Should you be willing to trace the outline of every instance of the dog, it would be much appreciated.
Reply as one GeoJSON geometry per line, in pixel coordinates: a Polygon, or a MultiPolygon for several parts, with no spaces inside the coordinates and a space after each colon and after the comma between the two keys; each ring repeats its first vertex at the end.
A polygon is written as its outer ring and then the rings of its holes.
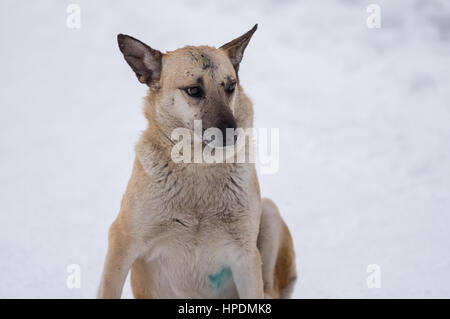
{"type": "MultiPolygon", "coordinates": [[[[201,120],[205,128],[215,127],[221,130],[253,127],[253,106],[240,85],[238,73],[244,51],[257,28],[256,24],[250,31],[218,48],[207,46],[188,46],[163,54],[131,36],[118,34],[118,44],[121,52],[140,82],[150,87],[145,99],[144,112],[149,124],[137,144],[133,171],[123,198],[118,216],[109,229],[109,245],[97,298],[120,298],[124,282],[131,268],[130,279],[134,298],[290,298],[296,279],[295,254],[291,235],[276,206],[271,200],[261,197],[254,163],[175,163],[170,155],[174,144],[170,133],[177,128],[193,129],[195,120],[201,120]]],[[[234,143],[223,139],[226,145],[234,143]]]]}

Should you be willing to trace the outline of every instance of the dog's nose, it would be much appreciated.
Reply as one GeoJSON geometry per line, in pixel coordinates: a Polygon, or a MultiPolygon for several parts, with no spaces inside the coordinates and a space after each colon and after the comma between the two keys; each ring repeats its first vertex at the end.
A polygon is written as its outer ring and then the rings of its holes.
{"type": "Polygon", "coordinates": [[[233,145],[235,144],[237,140],[237,136],[235,135],[236,125],[234,118],[230,118],[225,120],[221,121],[218,127],[221,130],[223,139],[222,144],[222,146],[226,146],[233,145]]]}

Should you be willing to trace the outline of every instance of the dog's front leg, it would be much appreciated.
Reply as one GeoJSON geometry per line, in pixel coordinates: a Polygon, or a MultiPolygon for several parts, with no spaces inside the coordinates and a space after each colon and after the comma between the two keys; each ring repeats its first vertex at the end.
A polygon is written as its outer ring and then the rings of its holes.
{"type": "Polygon", "coordinates": [[[233,276],[240,299],[264,299],[264,293],[262,271],[261,258],[258,250],[255,246],[255,248],[245,252],[237,259],[232,267],[233,276]]]}
{"type": "Polygon", "coordinates": [[[137,257],[138,255],[135,242],[131,237],[121,232],[120,227],[113,224],[109,231],[109,245],[100,286],[98,291],[97,298],[110,299],[116,299],[121,297],[122,290],[126,277],[131,266],[137,257]]]}

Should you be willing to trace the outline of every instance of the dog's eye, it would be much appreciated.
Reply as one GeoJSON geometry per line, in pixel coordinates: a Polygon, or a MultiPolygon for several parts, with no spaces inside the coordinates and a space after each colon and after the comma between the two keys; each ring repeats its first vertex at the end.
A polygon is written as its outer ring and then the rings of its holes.
{"type": "Polygon", "coordinates": [[[235,89],[236,85],[236,83],[232,83],[226,88],[226,92],[229,94],[233,93],[235,89]]]}
{"type": "Polygon", "coordinates": [[[203,96],[203,91],[201,87],[197,86],[195,87],[190,87],[185,89],[185,91],[189,96],[198,98],[203,96]]]}

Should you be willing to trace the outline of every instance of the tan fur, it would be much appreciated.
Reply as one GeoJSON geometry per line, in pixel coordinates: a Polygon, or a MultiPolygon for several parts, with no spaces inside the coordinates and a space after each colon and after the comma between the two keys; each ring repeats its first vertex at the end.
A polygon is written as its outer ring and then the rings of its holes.
{"type": "Polygon", "coordinates": [[[220,125],[220,119],[227,118],[241,128],[248,128],[253,126],[253,111],[251,103],[238,83],[232,95],[224,93],[223,88],[229,80],[238,80],[236,73],[243,51],[236,47],[240,41],[246,46],[254,30],[222,49],[207,47],[187,47],[163,54],[130,37],[118,38],[121,50],[140,81],[149,85],[149,92],[145,100],[145,114],[149,124],[136,146],[136,156],[132,174],[123,198],[119,215],[110,228],[108,253],[98,294],[98,298],[119,298],[127,274],[130,269],[133,293],[136,298],[238,298],[289,297],[295,277],[294,250],[289,232],[273,202],[261,200],[259,186],[254,165],[250,163],[238,164],[219,164],[173,163],[170,154],[173,143],[170,137],[173,129],[183,127],[191,129],[193,120],[200,119],[208,126],[220,125]],[[196,83],[200,77],[207,94],[204,99],[191,99],[183,93],[183,88],[196,83]],[[231,58],[235,51],[241,55],[231,58]],[[146,63],[136,61],[137,57],[146,63]],[[150,66],[156,69],[143,69],[150,66]],[[228,270],[233,274],[227,277],[228,270]]]}
{"type": "Polygon", "coordinates": [[[263,260],[263,271],[264,289],[266,297],[273,298],[287,298],[291,295],[296,279],[296,269],[293,242],[288,228],[281,217],[275,204],[270,199],[262,198],[262,214],[257,246],[261,253],[263,260]]]}

